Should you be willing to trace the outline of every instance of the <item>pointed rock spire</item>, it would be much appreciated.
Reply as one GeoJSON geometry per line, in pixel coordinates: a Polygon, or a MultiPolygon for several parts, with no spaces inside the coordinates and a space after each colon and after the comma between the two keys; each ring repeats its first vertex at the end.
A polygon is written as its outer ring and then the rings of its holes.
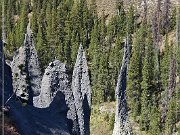
{"type": "Polygon", "coordinates": [[[124,52],[122,64],[120,71],[116,88],[116,106],[115,121],[113,133],[113,135],[132,135],[132,129],[129,122],[128,117],[128,113],[126,99],[126,90],[127,72],[127,67],[130,59],[131,51],[131,47],[129,43],[129,39],[127,37],[124,48],[124,52]]]}
{"type": "Polygon", "coordinates": [[[73,72],[72,81],[72,89],[74,97],[76,110],[78,118],[79,127],[80,131],[80,135],[88,135],[90,134],[89,123],[90,119],[91,97],[91,93],[90,82],[88,72],[88,68],[86,59],[84,50],[83,49],[82,45],[80,45],[79,48],[75,65],[73,72]]]}
{"type": "Polygon", "coordinates": [[[13,82],[14,92],[16,92],[16,95],[21,98],[27,100],[29,100],[30,104],[31,102],[32,104],[33,96],[37,96],[40,94],[41,78],[41,72],[38,59],[37,52],[35,48],[32,34],[30,28],[30,27],[28,24],[27,32],[25,35],[24,46],[20,47],[13,58],[12,64],[11,65],[13,78],[13,82]]]}

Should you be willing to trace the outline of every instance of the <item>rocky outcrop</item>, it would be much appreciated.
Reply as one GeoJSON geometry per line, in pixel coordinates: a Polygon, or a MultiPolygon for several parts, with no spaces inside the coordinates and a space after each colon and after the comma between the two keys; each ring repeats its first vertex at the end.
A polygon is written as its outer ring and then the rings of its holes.
{"type": "Polygon", "coordinates": [[[71,88],[71,84],[69,80],[69,75],[68,77],[67,70],[65,64],[64,64],[57,60],[54,60],[56,61],[50,63],[48,67],[46,68],[42,81],[41,91],[40,96],[35,98],[34,102],[34,106],[38,107],[39,108],[46,108],[50,106],[50,104],[54,101],[55,95],[58,93],[56,92],[61,92],[65,95],[65,99],[67,106],[68,109],[69,107],[67,114],[67,118],[70,120],[68,121],[69,129],[72,134],[78,134],[79,130],[78,128],[76,112],[74,102],[73,94],[71,88]]]}
{"type": "Polygon", "coordinates": [[[40,94],[41,76],[41,72],[39,64],[38,59],[37,53],[35,48],[33,39],[31,33],[30,28],[27,28],[27,34],[25,35],[24,46],[20,47],[21,48],[17,51],[16,52],[11,65],[13,78],[13,88],[15,93],[16,91],[16,95],[22,99],[27,100],[32,104],[33,98],[34,96],[38,96],[40,94]]]}
{"type": "Polygon", "coordinates": [[[128,119],[128,114],[126,98],[126,90],[127,72],[127,68],[130,58],[131,52],[131,48],[128,37],[126,40],[126,43],[124,45],[124,52],[122,64],[120,71],[120,72],[117,83],[116,90],[116,104],[115,121],[114,126],[113,135],[132,135],[132,129],[128,119]]]}
{"type": "Polygon", "coordinates": [[[74,97],[76,110],[78,118],[79,127],[80,131],[80,135],[89,135],[90,133],[89,125],[90,119],[91,95],[90,81],[89,79],[88,72],[87,63],[85,55],[85,53],[83,50],[83,48],[81,44],[78,51],[76,62],[75,65],[73,72],[72,81],[72,89],[74,97]]]}
{"type": "Polygon", "coordinates": [[[16,95],[16,99],[20,99],[20,101],[24,101],[29,104],[25,106],[19,102],[15,102],[15,100],[11,100],[8,104],[10,107],[10,115],[17,124],[21,134],[23,135],[27,135],[31,134],[36,135],[41,134],[46,135],[56,135],[54,134],[63,135],[90,135],[90,120],[91,94],[90,81],[89,79],[87,61],[81,44],[80,45],[75,66],[74,69],[72,79],[68,74],[68,70],[64,64],[57,60],[53,61],[49,65],[45,70],[43,77],[41,77],[41,72],[39,64],[38,59],[37,53],[35,48],[30,27],[30,23],[29,23],[25,37],[24,46],[20,47],[16,52],[11,65],[12,70],[13,82],[8,81],[13,84],[13,90],[16,95]]]}

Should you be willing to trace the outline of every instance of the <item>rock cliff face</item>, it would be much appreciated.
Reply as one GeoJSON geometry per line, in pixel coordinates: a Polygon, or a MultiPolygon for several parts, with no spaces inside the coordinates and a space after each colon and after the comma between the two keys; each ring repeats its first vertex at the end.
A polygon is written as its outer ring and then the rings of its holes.
{"type": "Polygon", "coordinates": [[[75,65],[73,72],[72,81],[72,89],[74,97],[76,110],[78,118],[79,127],[80,131],[80,135],[88,135],[90,134],[89,127],[90,117],[91,95],[91,91],[89,78],[88,73],[87,62],[85,57],[85,53],[83,50],[83,48],[81,44],[78,51],[78,53],[75,65]]]}
{"type": "Polygon", "coordinates": [[[127,37],[126,42],[124,48],[124,52],[122,64],[120,71],[116,88],[116,106],[115,121],[113,133],[113,135],[132,135],[132,129],[128,119],[128,113],[126,99],[126,90],[127,72],[127,67],[130,59],[131,51],[131,47],[129,43],[129,39],[127,37]]]}
{"type": "Polygon", "coordinates": [[[33,97],[33,96],[37,96],[40,94],[41,76],[41,72],[39,64],[38,59],[37,53],[35,48],[33,39],[31,33],[29,29],[27,29],[27,34],[25,35],[24,46],[20,47],[20,49],[18,50],[13,58],[12,64],[11,64],[13,79],[13,84],[14,92],[16,92],[16,95],[21,98],[25,100],[28,100],[32,105],[33,97]]]}

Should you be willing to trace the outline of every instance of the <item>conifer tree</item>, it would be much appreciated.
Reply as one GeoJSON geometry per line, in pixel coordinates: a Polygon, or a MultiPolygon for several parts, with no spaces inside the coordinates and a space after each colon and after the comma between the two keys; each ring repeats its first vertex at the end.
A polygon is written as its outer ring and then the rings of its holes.
{"type": "Polygon", "coordinates": [[[148,35],[146,41],[145,57],[144,59],[142,75],[141,90],[142,88],[141,107],[141,114],[140,125],[142,129],[147,131],[151,127],[149,127],[151,107],[153,106],[152,96],[153,97],[155,91],[154,88],[154,80],[153,82],[154,77],[153,70],[154,66],[153,57],[153,46],[152,37],[150,32],[148,32],[148,35]]]}
{"type": "Polygon", "coordinates": [[[72,64],[71,53],[72,42],[71,41],[72,35],[71,30],[72,30],[71,26],[70,21],[67,20],[65,23],[65,33],[66,31],[64,42],[64,48],[65,62],[69,68],[72,68],[72,64]]]}
{"type": "Polygon", "coordinates": [[[133,4],[131,4],[129,10],[128,8],[127,18],[126,16],[127,20],[127,26],[129,26],[125,28],[127,28],[127,32],[130,34],[133,34],[134,32],[134,22],[135,24],[134,15],[134,8],[133,4]]]}
{"type": "Polygon", "coordinates": [[[100,44],[98,32],[99,32],[98,28],[98,24],[97,19],[96,21],[91,34],[91,39],[90,44],[88,50],[88,52],[89,58],[91,62],[90,68],[91,74],[91,78],[92,88],[93,100],[92,98],[93,103],[97,103],[99,102],[98,99],[99,101],[98,97],[102,95],[98,92],[98,74],[99,68],[100,52],[100,44]]]}
{"type": "Polygon", "coordinates": [[[17,40],[16,44],[17,46],[21,46],[23,43],[24,39],[24,35],[26,32],[26,30],[28,22],[28,17],[29,5],[29,1],[25,0],[23,2],[22,0],[21,6],[20,19],[19,17],[18,23],[16,27],[16,37],[15,39],[17,40]]]}
{"type": "Polygon", "coordinates": [[[99,94],[100,96],[98,97],[99,103],[107,101],[108,94],[107,96],[108,90],[107,91],[108,81],[108,71],[106,66],[107,66],[106,62],[107,58],[106,59],[107,55],[107,54],[102,52],[102,54],[100,56],[99,66],[98,75],[98,84],[99,88],[97,92],[101,94],[99,94]]]}
{"type": "Polygon", "coordinates": [[[166,34],[165,47],[163,53],[164,54],[160,57],[162,58],[161,63],[161,69],[160,67],[161,71],[162,86],[163,91],[164,90],[167,88],[168,81],[168,78],[169,74],[168,74],[170,63],[171,48],[171,45],[169,45],[168,38],[168,37],[166,34]]]}
{"type": "Polygon", "coordinates": [[[127,99],[130,108],[132,109],[133,115],[136,119],[136,116],[140,115],[141,109],[141,90],[142,72],[143,59],[144,55],[145,37],[144,35],[145,31],[143,24],[140,29],[139,29],[135,35],[135,38],[133,42],[132,54],[132,58],[131,58],[129,67],[128,72],[128,80],[127,91],[128,101],[127,99]]]}
{"type": "Polygon", "coordinates": [[[118,1],[116,5],[117,7],[116,6],[117,10],[117,15],[115,17],[115,35],[119,34],[123,36],[125,36],[126,32],[126,15],[124,9],[123,1],[121,0],[119,1],[118,1]]]}
{"type": "Polygon", "coordinates": [[[160,112],[158,107],[153,105],[151,108],[150,117],[150,123],[149,127],[150,125],[150,129],[149,133],[153,135],[157,135],[161,134],[160,128],[159,124],[160,126],[160,112]]]}
{"type": "Polygon", "coordinates": [[[176,98],[173,98],[169,104],[169,106],[167,114],[166,122],[165,129],[165,133],[169,135],[171,135],[176,129],[176,120],[177,122],[176,117],[177,113],[176,115],[177,111],[176,113],[177,107],[176,98]]]}
{"type": "Polygon", "coordinates": [[[111,89],[109,89],[109,93],[112,101],[114,98],[115,93],[114,90],[117,84],[117,79],[115,78],[118,78],[119,72],[119,68],[120,70],[123,55],[123,51],[122,38],[119,36],[117,36],[115,44],[115,46],[111,48],[111,52],[109,60],[109,69],[110,67],[109,75],[111,78],[110,77],[111,85],[111,89]]]}
{"type": "Polygon", "coordinates": [[[32,11],[33,13],[31,21],[32,29],[34,38],[36,39],[38,31],[38,16],[37,5],[36,1],[33,1],[33,7],[32,11]]]}

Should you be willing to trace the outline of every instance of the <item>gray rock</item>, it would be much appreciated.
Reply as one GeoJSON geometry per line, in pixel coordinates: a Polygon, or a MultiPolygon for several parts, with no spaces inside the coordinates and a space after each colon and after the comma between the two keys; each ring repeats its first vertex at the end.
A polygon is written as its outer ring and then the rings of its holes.
{"type": "Polygon", "coordinates": [[[132,135],[132,129],[128,119],[128,114],[126,98],[126,90],[127,72],[127,67],[130,59],[131,51],[131,47],[129,43],[129,39],[127,38],[124,48],[124,52],[122,64],[120,71],[116,88],[116,104],[115,121],[114,126],[113,135],[132,135]]]}
{"type": "Polygon", "coordinates": [[[81,44],[78,51],[76,62],[75,65],[73,72],[72,81],[72,89],[74,97],[76,110],[78,118],[79,127],[80,131],[80,135],[88,135],[90,134],[89,125],[90,120],[91,96],[90,80],[89,80],[87,62],[85,56],[85,51],[84,53],[83,48],[81,44]]]}
{"type": "Polygon", "coordinates": [[[16,93],[17,96],[25,100],[29,100],[32,104],[32,102],[34,96],[38,96],[40,94],[41,78],[41,72],[38,59],[37,53],[35,48],[34,43],[30,30],[29,29],[31,28],[27,28],[27,34],[25,35],[24,46],[20,47],[13,58],[13,60],[11,64],[13,79],[13,88],[16,93]]]}
{"type": "MultiPolygon", "coordinates": [[[[70,81],[67,71],[65,64],[64,64],[57,60],[54,60],[56,61],[50,63],[49,65],[45,70],[45,72],[42,81],[41,91],[40,96],[35,98],[34,101],[34,106],[41,108],[46,108],[50,106],[50,105],[54,100],[56,93],[60,91],[61,92],[65,95],[65,99],[67,106],[68,110],[67,117],[69,120],[68,124],[69,126],[69,132],[70,130],[72,134],[78,134],[79,131],[78,126],[76,112],[74,102],[74,98],[72,93],[70,81]]],[[[55,109],[56,111],[56,108],[55,109]]]]}
{"type": "Polygon", "coordinates": [[[53,101],[48,108],[37,108],[33,106],[27,105],[28,106],[23,106],[19,103],[15,102],[14,101],[9,104],[10,108],[10,112],[9,114],[11,118],[15,121],[19,132],[20,132],[21,135],[71,135],[71,133],[69,133],[68,124],[68,120],[66,117],[68,108],[67,107],[65,100],[65,95],[61,92],[57,92],[57,93],[53,101]]]}

